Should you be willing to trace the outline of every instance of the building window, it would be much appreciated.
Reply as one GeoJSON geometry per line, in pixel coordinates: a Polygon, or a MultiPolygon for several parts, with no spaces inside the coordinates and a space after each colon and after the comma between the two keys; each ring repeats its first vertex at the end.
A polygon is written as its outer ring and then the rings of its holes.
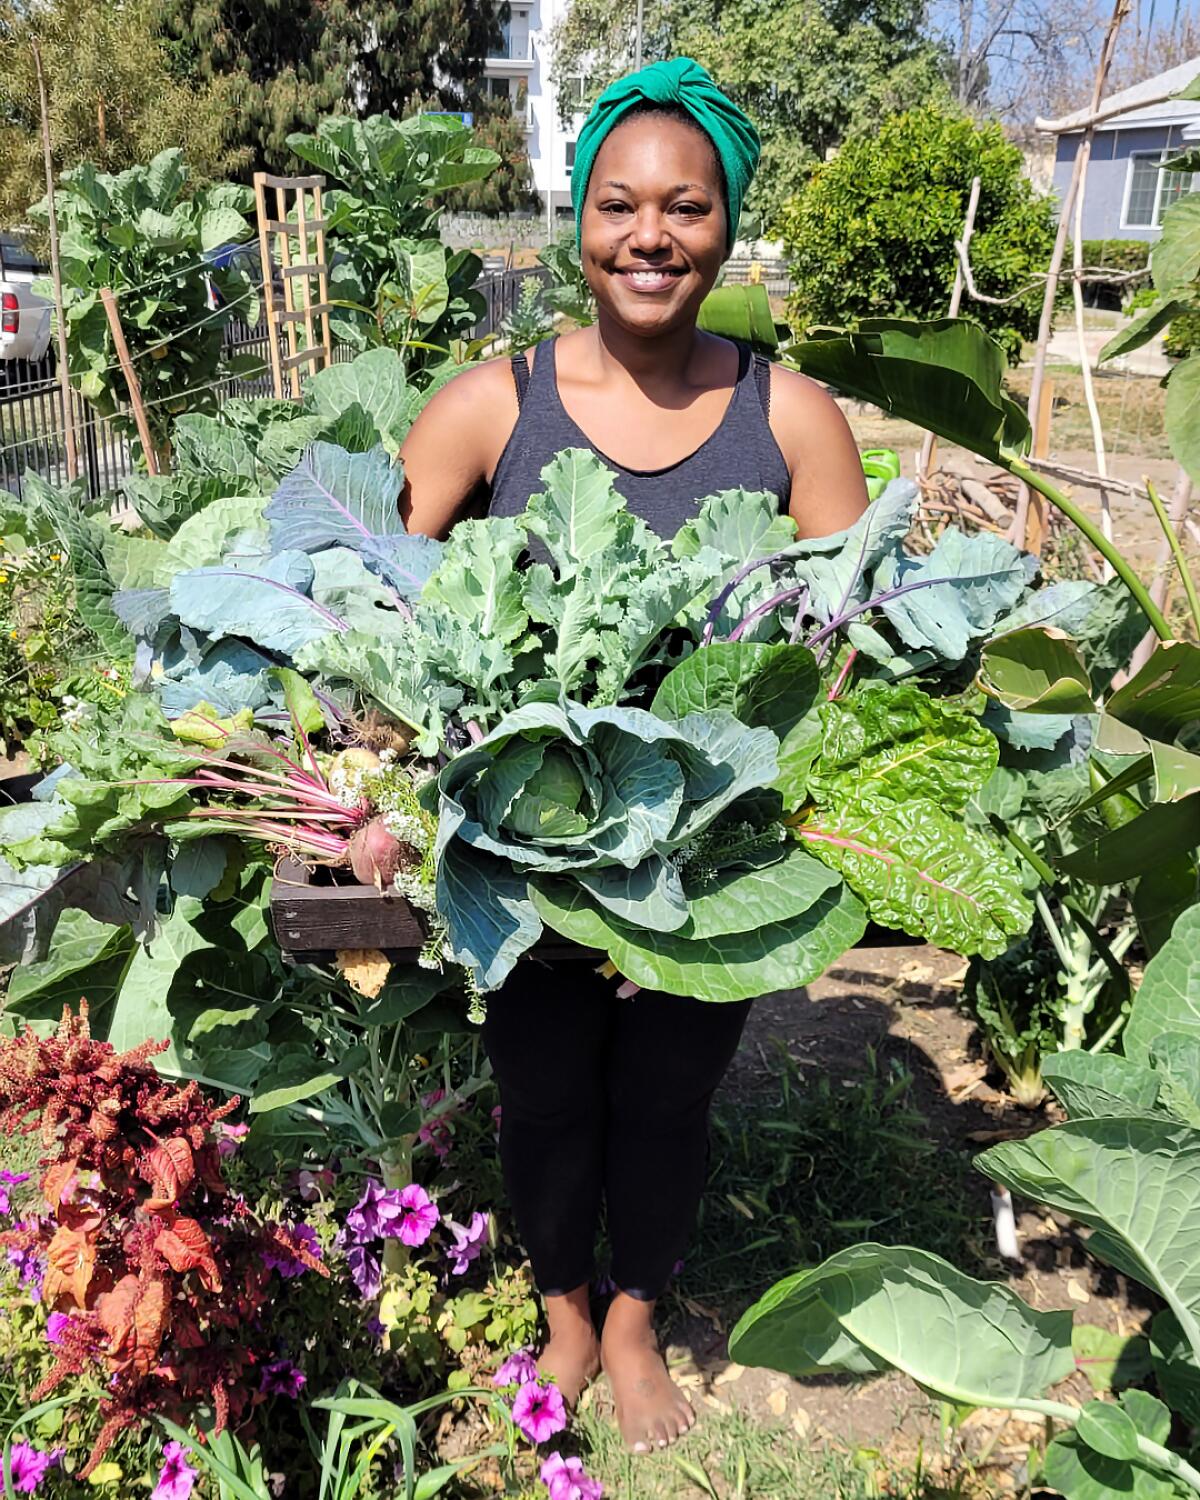
{"type": "Polygon", "coordinates": [[[566,78],[563,82],[561,91],[564,98],[574,109],[583,110],[586,91],[586,79],[580,75],[566,78]]]}
{"type": "Polygon", "coordinates": [[[1164,213],[1185,194],[1196,189],[1195,174],[1185,172],[1163,171],[1160,164],[1180,152],[1177,146],[1154,152],[1132,154],[1129,159],[1125,206],[1121,227],[1134,228],[1156,228],[1161,226],[1164,213]]]}
{"type": "Polygon", "coordinates": [[[568,177],[571,173],[575,164],[576,145],[576,141],[569,141],[565,143],[565,167],[568,177]]]}

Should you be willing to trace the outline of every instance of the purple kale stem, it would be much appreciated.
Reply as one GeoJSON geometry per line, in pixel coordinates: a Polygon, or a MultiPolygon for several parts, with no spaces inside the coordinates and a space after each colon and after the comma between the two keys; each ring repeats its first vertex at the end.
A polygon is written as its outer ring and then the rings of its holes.
{"type": "Polygon", "coordinates": [[[789,633],[789,644],[796,645],[799,641],[808,602],[808,590],[806,586],[804,598],[797,604],[796,615],[792,627],[789,633]]]}
{"type": "Polygon", "coordinates": [[[827,696],[827,701],[834,701],[838,696],[846,680],[859,653],[857,649],[852,649],[838,677],[831,688],[827,696]]]}
{"type": "Polygon", "coordinates": [[[475,720],[466,721],[465,727],[473,744],[478,744],[483,740],[484,736],[482,730],[475,720]]]}
{"type": "Polygon", "coordinates": [[[707,645],[712,642],[717,619],[723,606],[737,586],[755,569],[780,561],[790,555],[790,549],[786,549],[769,556],[749,562],[736,572],[717,594],[711,604],[702,634],[701,645],[707,645]]]}
{"type": "Polygon", "coordinates": [[[808,587],[804,585],[781,592],[754,609],[741,620],[727,638],[730,643],[739,640],[748,627],[760,618],[792,599],[796,599],[808,593],[808,587]]]}
{"type": "Polygon", "coordinates": [[[991,574],[979,574],[968,577],[946,577],[922,580],[896,587],[849,609],[834,618],[811,637],[806,644],[814,650],[850,620],[863,613],[902,595],[924,588],[949,583],[979,581],[995,575],[991,574]]]}

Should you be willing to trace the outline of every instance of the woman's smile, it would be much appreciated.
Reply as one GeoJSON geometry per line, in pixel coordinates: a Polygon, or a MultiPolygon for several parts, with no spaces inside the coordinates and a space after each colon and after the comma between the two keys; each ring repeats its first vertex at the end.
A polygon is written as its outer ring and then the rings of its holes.
{"type": "Polygon", "coordinates": [[[652,295],[671,291],[687,273],[687,267],[667,266],[630,266],[616,268],[615,274],[620,277],[626,286],[637,294],[652,295]]]}

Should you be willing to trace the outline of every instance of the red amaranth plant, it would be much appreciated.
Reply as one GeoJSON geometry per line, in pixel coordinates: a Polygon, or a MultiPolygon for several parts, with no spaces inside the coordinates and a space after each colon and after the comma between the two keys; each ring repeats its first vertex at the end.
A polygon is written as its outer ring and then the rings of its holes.
{"type": "Polygon", "coordinates": [[[44,1039],[28,1028],[17,1038],[0,1040],[0,1131],[38,1135],[47,1153],[41,1160],[45,1213],[0,1235],[0,1243],[46,1261],[41,1294],[48,1309],[68,1315],[58,1334],[56,1362],[30,1398],[38,1402],[64,1380],[98,1367],[104,1378],[103,1426],[81,1477],[91,1474],[120,1430],[159,1411],[185,1423],[194,1404],[211,1403],[218,1431],[241,1422],[261,1397],[251,1382],[252,1369],[271,1354],[254,1350],[254,1331],[272,1273],[262,1254],[281,1249],[320,1274],[328,1274],[322,1263],[277,1226],[262,1226],[239,1201],[229,1201],[214,1129],[239,1103],[212,1104],[193,1081],[179,1086],[160,1077],[150,1059],[167,1045],[151,1041],[123,1054],[91,1038],[84,1001],[76,1018],[66,1007],[55,1035],[44,1039]]]}

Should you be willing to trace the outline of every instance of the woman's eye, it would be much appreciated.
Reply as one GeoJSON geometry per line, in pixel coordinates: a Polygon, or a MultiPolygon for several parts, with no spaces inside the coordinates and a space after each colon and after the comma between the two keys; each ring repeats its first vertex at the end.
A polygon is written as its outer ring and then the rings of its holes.
{"type": "Polygon", "coordinates": [[[608,213],[620,213],[629,211],[629,205],[618,201],[600,204],[601,212],[608,213]]]}

